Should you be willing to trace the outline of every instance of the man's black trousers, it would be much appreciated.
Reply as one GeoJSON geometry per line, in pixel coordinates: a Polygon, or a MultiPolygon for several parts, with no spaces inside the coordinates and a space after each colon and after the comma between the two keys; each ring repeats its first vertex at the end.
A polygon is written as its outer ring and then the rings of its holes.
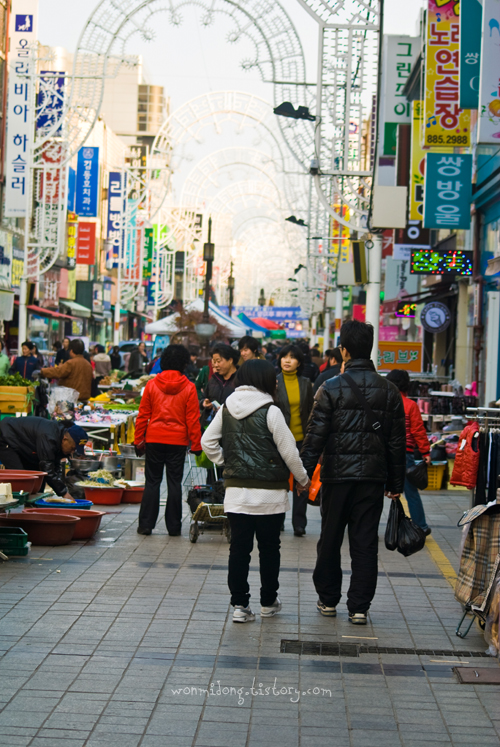
{"type": "Polygon", "coordinates": [[[249,602],[250,594],[248,579],[250,560],[255,535],[258,545],[261,583],[260,598],[261,606],[271,606],[276,599],[279,586],[280,552],[280,530],[285,517],[284,513],[268,515],[235,513],[227,512],[231,530],[231,540],[228,570],[228,584],[231,595],[231,602],[232,606],[241,605],[246,608],[249,602]]]}
{"type": "Polygon", "coordinates": [[[322,520],[321,533],[317,548],[317,561],[313,576],[313,580],[320,600],[328,607],[335,607],[340,602],[342,582],[341,551],[346,525],[348,529],[352,574],[347,597],[347,606],[350,613],[366,613],[375,594],[378,570],[378,528],[384,500],[384,484],[365,481],[350,481],[343,483],[322,485],[322,520]]]}
{"type": "Polygon", "coordinates": [[[154,529],[158,518],[160,502],[160,489],[163,478],[163,472],[166,467],[167,485],[168,493],[165,514],[166,527],[169,534],[177,534],[181,533],[182,509],[182,479],[187,446],[183,445],[175,445],[156,443],[146,443],[145,477],[146,483],[139,515],[139,527],[143,529],[154,529]]]}

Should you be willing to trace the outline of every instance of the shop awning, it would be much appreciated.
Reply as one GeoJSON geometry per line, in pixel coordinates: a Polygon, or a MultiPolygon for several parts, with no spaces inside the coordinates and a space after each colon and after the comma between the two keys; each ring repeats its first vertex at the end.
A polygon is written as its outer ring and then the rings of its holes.
{"type": "Polygon", "coordinates": [[[248,329],[253,331],[264,335],[267,333],[267,329],[260,325],[256,323],[242,312],[237,315],[239,319],[243,322],[248,329]]]}
{"type": "Polygon", "coordinates": [[[91,317],[94,321],[101,322],[107,321],[104,315],[99,313],[92,312],[92,316],[91,317]]]}
{"type": "Polygon", "coordinates": [[[76,317],[83,318],[90,318],[91,314],[91,310],[88,308],[74,301],[65,299],[59,299],[60,305],[68,308],[71,313],[76,317]]]}
{"type": "MultiPolygon", "coordinates": [[[[27,308],[31,312],[41,316],[46,316],[52,318],[72,320],[77,318],[57,311],[56,311],[35,305],[28,305],[27,308]]],[[[15,299],[15,304],[19,306],[19,301],[15,299]]]]}

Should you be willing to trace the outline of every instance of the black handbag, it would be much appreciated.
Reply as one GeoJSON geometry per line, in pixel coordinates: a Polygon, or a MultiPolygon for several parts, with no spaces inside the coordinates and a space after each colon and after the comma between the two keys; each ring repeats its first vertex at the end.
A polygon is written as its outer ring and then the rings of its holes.
{"type": "Polygon", "coordinates": [[[425,461],[421,461],[407,468],[406,473],[406,477],[410,483],[420,490],[426,489],[428,485],[428,473],[427,464],[425,461]]]}

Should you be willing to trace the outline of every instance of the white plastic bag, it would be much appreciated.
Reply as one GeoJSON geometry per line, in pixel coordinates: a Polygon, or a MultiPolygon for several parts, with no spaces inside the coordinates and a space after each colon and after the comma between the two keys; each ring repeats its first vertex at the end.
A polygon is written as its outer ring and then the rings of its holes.
{"type": "Polygon", "coordinates": [[[79,392],[69,387],[56,387],[51,390],[48,402],[48,410],[53,420],[74,420],[75,407],[79,399],[79,392]]]}

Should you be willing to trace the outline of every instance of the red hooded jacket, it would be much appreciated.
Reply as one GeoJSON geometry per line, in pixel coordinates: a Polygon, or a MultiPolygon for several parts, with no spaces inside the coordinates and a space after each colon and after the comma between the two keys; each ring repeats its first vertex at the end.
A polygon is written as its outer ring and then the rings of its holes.
{"type": "Polygon", "coordinates": [[[199,417],[199,404],[195,385],[179,372],[172,370],[167,370],[160,373],[147,383],[142,397],[136,422],[135,437],[135,444],[139,446],[144,440],[148,443],[159,443],[177,445],[187,445],[191,443],[192,451],[201,451],[201,431],[199,417]]]}
{"type": "Polygon", "coordinates": [[[406,446],[407,452],[413,452],[416,445],[422,456],[427,456],[430,452],[430,447],[427,434],[420,411],[416,402],[410,399],[402,392],[402,396],[405,414],[406,432],[406,446]]]}

